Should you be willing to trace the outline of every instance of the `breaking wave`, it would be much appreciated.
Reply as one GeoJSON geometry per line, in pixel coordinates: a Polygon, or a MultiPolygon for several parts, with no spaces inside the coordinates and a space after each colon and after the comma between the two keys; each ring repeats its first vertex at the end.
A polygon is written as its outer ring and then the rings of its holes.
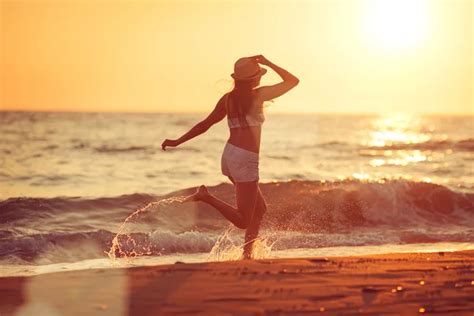
{"type": "MultiPolygon", "coordinates": [[[[474,242],[474,194],[453,191],[442,185],[404,180],[391,180],[372,182],[352,180],[330,182],[326,181],[293,181],[260,184],[269,207],[262,224],[261,236],[272,243],[274,249],[284,249],[383,244],[387,243],[454,242],[474,242]]],[[[0,221],[3,225],[0,235],[0,260],[19,263],[24,262],[46,263],[70,261],[104,257],[111,244],[119,226],[127,216],[139,207],[164,198],[187,195],[193,192],[194,187],[162,196],[136,194],[98,198],[68,197],[44,198],[31,198],[25,197],[11,198],[0,202],[0,221]]],[[[134,241],[133,245],[124,243],[123,247],[147,247],[148,255],[160,255],[180,253],[199,253],[211,251],[220,237],[231,225],[214,209],[203,203],[172,203],[155,209],[132,222],[128,230],[134,241]]],[[[208,188],[210,192],[230,203],[234,202],[234,188],[227,183],[208,188]]],[[[243,241],[241,230],[236,229],[231,234],[237,243],[243,241]]]]}

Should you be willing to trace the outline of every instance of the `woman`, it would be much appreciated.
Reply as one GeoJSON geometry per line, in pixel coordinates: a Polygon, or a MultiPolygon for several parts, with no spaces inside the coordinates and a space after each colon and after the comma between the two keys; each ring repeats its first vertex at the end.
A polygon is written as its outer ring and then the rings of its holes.
{"type": "Polygon", "coordinates": [[[263,215],[267,209],[266,203],[258,184],[259,178],[259,154],[261,135],[261,126],[264,121],[263,102],[279,97],[297,85],[299,81],[294,75],[274,64],[261,55],[256,56],[240,58],[234,65],[234,73],[230,75],[234,80],[234,87],[232,91],[221,97],[213,111],[202,121],[197,124],[181,137],[175,140],[166,139],[162,144],[163,151],[168,147],[175,147],[207,131],[210,127],[223,119],[226,115],[230,131],[230,135],[223,152],[221,162],[221,172],[227,176],[234,185],[236,190],[236,208],[210,194],[204,184],[193,194],[186,201],[202,201],[214,207],[227,219],[239,228],[246,229],[244,251],[244,258],[251,258],[253,242],[257,237],[263,215]],[[283,81],[275,85],[259,87],[261,77],[268,70],[261,68],[259,64],[270,67],[281,77],[283,81]]]}

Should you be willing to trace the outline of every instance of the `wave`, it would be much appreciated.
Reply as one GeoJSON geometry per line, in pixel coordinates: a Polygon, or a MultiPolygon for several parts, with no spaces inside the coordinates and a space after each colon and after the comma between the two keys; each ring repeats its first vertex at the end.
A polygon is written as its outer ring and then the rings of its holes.
{"type": "Polygon", "coordinates": [[[329,140],[327,141],[319,142],[315,142],[307,144],[294,144],[295,147],[290,149],[296,150],[307,149],[321,148],[330,149],[335,149],[333,148],[340,149],[357,147],[357,144],[345,141],[335,140],[329,140]]]}
{"type": "Polygon", "coordinates": [[[96,258],[102,257],[103,251],[115,234],[104,230],[89,232],[54,232],[43,234],[37,234],[11,239],[0,239],[0,258],[15,259],[24,262],[51,263],[47,260],[54,262],[75,261],[83,259],[96,258]],[[64,254],[61,256],[57,255],[60,253],[64,254]]]}
{"type": "MultiPolygon", "coordinates": [[[[370,182],[351,179],[343,181],[304,181],[294,180],[260,184],[268,205],[260,233],[273,244],[275,249],[307,248],[395,243],[412,243],[445,241],[474,242],[474,194],[453,191],[442,185],[404,180],[382,180],[370,182]]],[[[0,202],[0,222],[5,224],[0,232],[0,259],[33,262],[59,262],[102,257],[110,248],[119,226],[131,212],[151,202],[192,193],[196,188],[189,188],[161,196],[146,194],[135,194],[97,198],[71,197],[41,198],[11,198],[0,202]],[[38,232],[37,227],[41,227],[42,231],[38,232]]],[[[231,226],[217,211],[203,203],[169,203],[129,221],[127,233],[134,241],[129,243],[127,235],[122,235],[122,249],[132,253],[134,247],[146,248],[146,254],[155,255],[182,253],[209,252],[224,230],[231,226]]],[[[230,203],[234,203],[234,190],[230,183],[209,187],[210,192],[230,203]]],[[[236,244],[242,241],[241,230],[236,230],[236,244]]]]}
{"type": "Polygon", "coordinates": [[[333,141],[322,142],[317,145],[320,146],[325,147],[340,146],[351,146],[352,144],[348,142],[343,141],[331,140],[333,141]]]}
{"type": "MultiPolygon", "coordinates": [[[[398,143],[390,144],[382,146],[372,146],[366,147],[366,149],[373,150],[434,150],[432,151],[440,150],[444,150],[453,149],[461,151],[474,151],[474,139],[470,138],[456,141],[442,140],[438,141],[432,140],[424,142],[416,143],[398,143]]],[[[365,152],[363,150],[362,154],[363,156],[365,152]]]]}
{"type": "MultiPolygon", "coordinates": [[[[118,146],[102,145],[97,147],[93,147],[93,150],[98,153],[113,154],[120,153],[124,153],[141,152],[153,154],[158,150],[155,146],[126,146],[122,147],[118,146]]],[[[198,152],[202,151],[197,147],[187,146],[189,147],[177,148],[173,149],[173,151],[181,151],[198,152]]],[[[74,145],[74,149],[82,149],[88,146],[85,144],[74,145]]]]}
{"type": "MultiPolygon", "coordinates": [[[[0,260],[21,263],[29,263],[46,264],[56,262],[73,262],[87,259],[102,258],[112,245],[112,241],[116,234],[106,230],[99,230],[95,231],[75,232],[56,232],[26,236],[12,240],[0,239],[0,260]]],[[[215,234],[211,234],[194,231],[179,233],[163,230],[159,230],[148,233],[133,233],[128,236],[122,236],[121,247],[123,251],[130,253],[146,248],[147,255],[163,255],[179,253],[196,253],[209,252],[213,247],[219,236],[215,234]],[[133,243],[127,241],[133,239],[133,243]]]]}
{"type": "Polygon", "coordinates": [[[280,160],[285,160],[287,161],[292,160],[295,158],[287,155],[282,155],[274,154],[276,155],[268,154],[267,153],[266,157],[271,159],[280,160]]]}
{"type": "MultiPolygon", "coordinates": [[[[77,150],[90,149],[97,153],[103,154],[130,153],[137,152],[156,153],[156,148],[152,145],[145,145],[141,146],[133,145],[117,145],[104,144],[93,146],[89,142],[75,138],[70,141],[71,147],[68,149],[73,150],[77,150]]],[[[44,149],[56,149],[53,147],[49,148],[44,149]]]]}
{"type": "Polygon", "coordinates": [[[341,182],[326,182],[316,183],[312,181],[292,181],[282,184],[277,184],[273,190],[263,190],[272,210],[272,215],[268,220],[271,226],[287,229],[308,232],[330,232],[353,227],[426,227],[450,224],[469,225],[474,225],[474,194],[455,192],[441,185],[403,180],[391,180],[375,182],[366,182],[354,180],[349,180],[341,182]]]}
{"type": "MultiPolygon", "coordinates": [[[[474,222],[474,194],[453,191],[443,185],[405,180],[391,180],[365,181],[354,179],[348,179],[341,181],[324,181],[296,180],[261,183],[260,187],[268,203],[268,222],[276,226],[311,231],[328,230],[332,228],[379,225],[392,226],[449,223],[463,224],[474,222]]],[[[0,222],[6,223],[21,219],[32,219],[46,217],[53,215],[79,211],[84,214],[99,214],[106,210],[117,212],[121,215],[151,202],[170,197],[188,195],[194,192],[195,188],[188,188],[162,196],[147,194],[130,194],[113,197],[90,198],[76,197],[35,198],[22,197],[10,198],[0,202],[0,222]]],[[[189,211],[197,212],[194,216],[205,225],[208,220],[221,218],[216,211],[203,203],[185,204],[177,204],[166,206],[172,210],[164,213],[170,222],[189,211]]],[[[210,192],[229,202],[234,202],[234,187],[228,183],[209,187],[210,192]]]]}
{"type": "Polygon", "coordinates": [[[93,213],[105,210],[118,210],[127,211],[134,208],[143,203],[148,203],[155,199],[157,196],[146,194],[140,194],[130,194],[113,197],[92,198],[70,197],[40,198],[18,197],[5,200],[0,202],[0,223],[5,223],[27,218],[33,220],[35,219],[49,217],[53,215],[77,211],[93,213]]]}
{"type": "Polygon", "coordinates": [[[98,147],[94,147],[94,150],[99,153],[124,153],[128,152],[145,151],[154,151],[154,148],[150,146],[134,146],[118,147],[107,145],[103,145],[98,147]]]}
{"type": "MultiPolygon", "coordinates": [[[[61,262],[74,262],[82,260],[104,258],[106,253],[110,251],[115,233],[105,230],[86,232],[61,232],[33,235],[12,240],[0,240],[0,264],[47,264],[61,262]]],[[[467,229],[448,232],[425,231],[413,229],[406,229],[400,231],[383,229],[373,230],[363,230],[350,233],[346,232],[332,233],[306,233],[265,229],[261,231],[260,238],[266,246],[274,250],[346,246],[359,246],[393,244],[448,242],[474,242],[474,229],[467,229]]],[[[120,244],[122,252],[132,256],[140,255],[157,256],[179,254],[209,253],[217,248],[233,249],[241,248],[244,241],[243,236],[239,230],[227,225],[228,229],[217,233],[208,233],[193,231],[178,233],[165,230],[157,230],[147,233],[133,233],[121,236],[120,244]]],[[[124,256],[117,252],[116,257],[124,256]]]]}

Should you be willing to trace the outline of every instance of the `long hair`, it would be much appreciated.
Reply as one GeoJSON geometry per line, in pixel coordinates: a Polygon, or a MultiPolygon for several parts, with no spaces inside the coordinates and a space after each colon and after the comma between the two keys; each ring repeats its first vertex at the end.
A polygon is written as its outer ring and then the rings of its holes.
{"type": "Polygon", "coordinates": [[[232,116],[236,116],[239,120],[240,125],[244,127],[249,126],[245,118],[248,113],[253,101],[253,89],[255,86],[255,80],[235,80],[233,90],[229,93],[229,97],[232,101],[232,108],[228,108],[228,113],[232,113],[232,116]]]}

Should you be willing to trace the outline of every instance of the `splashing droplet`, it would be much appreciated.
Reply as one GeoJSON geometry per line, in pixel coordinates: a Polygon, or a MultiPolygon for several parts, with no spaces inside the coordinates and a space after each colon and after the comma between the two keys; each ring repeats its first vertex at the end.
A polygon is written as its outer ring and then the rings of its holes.
{"type": "Polygon", "coordinates": [[[150,255],[152,251],[150,244],[139,247],[137,241],[133,238],[131,234],[124,232],[127,225],[133,218],[137,218],[139,215],[152,209],[178,202],[181,203],[185,201],[186,196],[179,196],[177,197],[172,197],[149,203],[143,207],[137,209],[126,218],[119,228],[119,229],[112,241],[112,245],[108,252],[106,252],[110,260],[114,263],[117,257],[123,257],[129,260],[134,257],[146,255],[150,255]],[[124,245],[128,246],[129,250],[125,249],[124,245]]]}
{"type": "MultiPolygon", "coordinates": [[[[241,240],[231,235],[236,229],[234,225],[230,225],[229,228],[220,235],[211,250],[206,261],[233,261],[242,259],[244,243],[242,244],[241,240]]],[[[269,258],[274,242],[270,244],[267,238],[260,236],[254,241],[253,245],[252,258],[255,259],[262,259],[269,258]]]]}

